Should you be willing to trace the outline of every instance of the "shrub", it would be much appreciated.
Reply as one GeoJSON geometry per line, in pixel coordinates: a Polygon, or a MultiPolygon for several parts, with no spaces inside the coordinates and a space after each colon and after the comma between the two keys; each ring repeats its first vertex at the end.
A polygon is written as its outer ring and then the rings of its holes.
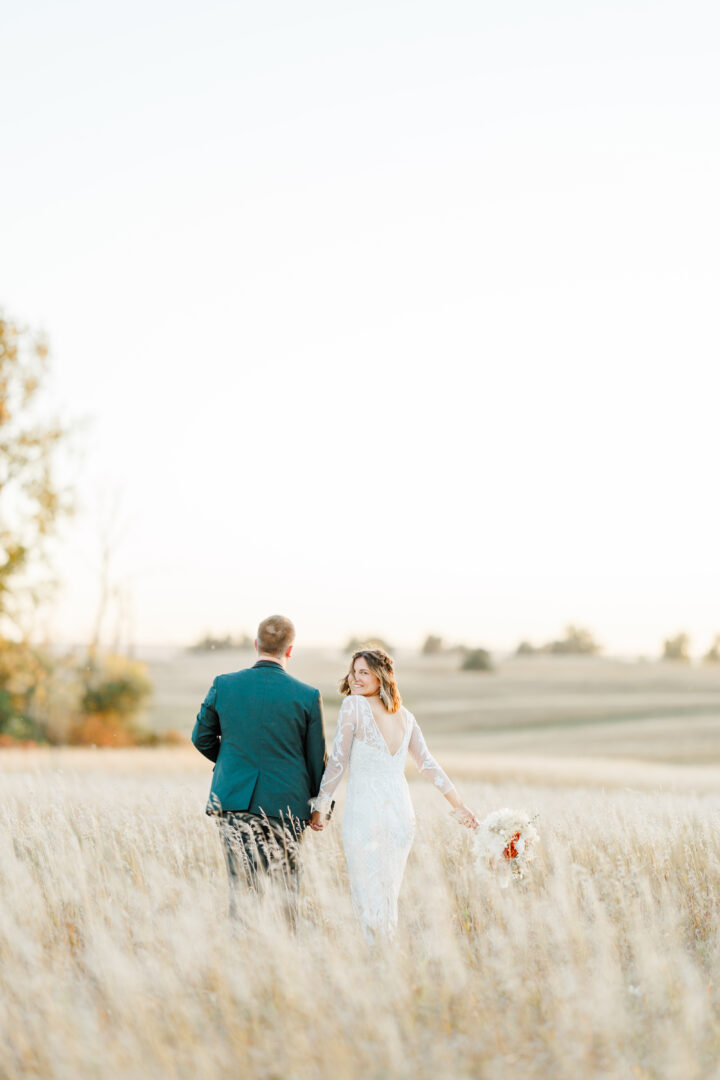
{"type": "Polygon", "coordinates": [[[80,715],[72,725],[68,734],[68,741],[75,745],[118,746],[147,745],[153,742],[154,736],[137,725],[137,717],[152,688],[144,665],[119,656],[107,656],[100,663],[92,658],[83,671],[83,686],[80,704],[80,715]]]}
{"type": "Polygon", "coordinates": [[[689,653],[690,639],[688,635],[684,633],[679,633],[673,638],[664,640],[662,659],[676,662],[690,663],[690,657],[689,653]]]}
{"type": "Polygon", "coordinates": [[[426,638],[421,649],[421,654],[427,656],[433,656],[442,654],[444,651],[444,646],[442,637],[430,634],[426,638]]]}
{"type": "Polygon", "coordinates": [[[0,638],[0,735],[5,736],[4,743],[23,740],[46,741],[46,732],[42,717],[42,707],[48,696],[48,682],[53,666],[47,656],[25,643],[0,638]]]}
{"type": "Polygon", "coordinates": [[[481,671],[488,672],[494,670],[494,666],[489,652],[481,648],[469,650],[462,661],[461,670],[470,671],[481,671]]]}

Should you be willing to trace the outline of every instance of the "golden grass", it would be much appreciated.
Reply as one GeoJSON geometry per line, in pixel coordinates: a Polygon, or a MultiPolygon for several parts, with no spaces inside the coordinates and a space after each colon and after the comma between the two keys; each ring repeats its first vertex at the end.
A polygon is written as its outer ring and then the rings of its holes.
{"type": "Polygon", "coordinates": [[[329,832],[305,837],[302,922],[293,936],[265,905],[249,905],[242,927],[227,920],[225,871],[214,824],[202,814],[210,768],[199,758],[174,750],[3,754],[0,805],[0,964],[0,1076],[37,1078],[250,1077],[264,1078],[445,1077],[583,1079],[587,1077],[702,1078],[717,1076],[720,1039],[718,900],[720,893],[720,794],[681,790],[639,791],[543,781],[539,764],[532,783],[504,778],[463,782],[465,798],[482,814],[506,804],[539,812],[542,843],[532,878],[505,891],[478,882],[473,873],[465,833],[449,819],[444,801],[421,780],[411,785],[419,826],[404,883],[399,940],[385,951],[368,948],[352,919],[340,838],[341,804],[329,832]]]}

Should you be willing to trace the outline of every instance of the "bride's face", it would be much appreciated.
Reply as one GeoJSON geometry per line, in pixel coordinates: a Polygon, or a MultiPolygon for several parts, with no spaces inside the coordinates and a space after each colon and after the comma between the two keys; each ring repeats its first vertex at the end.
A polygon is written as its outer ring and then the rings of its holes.
{"type": "Polygon", "coordinates": [[[355,662],[349,678],[351,693],[366,696],[373,696],[379,692],[380,685],[380,681],[370,670],[366,661],[362,658],[358,658],[355,662]]]}

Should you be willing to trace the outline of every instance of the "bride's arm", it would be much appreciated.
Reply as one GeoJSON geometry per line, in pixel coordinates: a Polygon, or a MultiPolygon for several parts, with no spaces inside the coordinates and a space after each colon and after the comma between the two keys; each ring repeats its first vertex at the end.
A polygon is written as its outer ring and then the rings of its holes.
{"type": "Polygon", "coordinates": [[[430,753],[419,726],[414,717],[410,714],[413,727],[408,746],[408,751],[418,768],[422,776],[433,783],[442,793],[456,812],[456,816],[459,822],[473,829],[478,825],[478,821],[474,814],[464,803],[459,794],[447,775],[430,753]]]}
{"type": "Polygon", "coordinates": [[[314,830],[319,831],[323,828],[332,802],[331,797],[338,785],[347,765],[357,723],[357,702],[349,697],[344,701],[339,713],[337,730],[330,755],[322,779],[317,797],[311,800],[312,815],[310,825],[314,830]]]}

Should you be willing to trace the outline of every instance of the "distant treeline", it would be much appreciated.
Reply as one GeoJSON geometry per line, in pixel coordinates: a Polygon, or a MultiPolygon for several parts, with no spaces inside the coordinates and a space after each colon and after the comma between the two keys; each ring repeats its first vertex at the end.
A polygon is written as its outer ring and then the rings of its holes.
{"type": "Polygon", "coordinates": [[[602,647],[594,638],[589,630],[570,624],[566,628],[564,637],[536,647],[526,640],[522,641],[517,647],[516,654],[522,656],[537,654],[564,655],[596,655],[602,651],[602,647]]]}
{"type": "MultiPolygon", "coordinates": [[[[526,656],[542,654],[548,655],[593,655],[601,652],[601,647],[588,630],[570,624],[566,629],[564,637],[536,647],[524,639],[516,648],[516,656],[526,656]]],[[[446,645],[441,636],[429,634],[426,638],[420,650],[423,656],[457,655],[461,656],[461,670],[493,670],[491,655],[486,649],[478,648],[472,649],[463,644],[446,645]]]]}
{"type": "MultiPolygon", "coordinates": [[[[565,629],[563,636],[545,643],[537,645],[523,639],[514,652],[519,657],[542,656],[591,656],[600,654],[604,649],[589,629],[570,623],[565,629]]],[[[482,648],[474,648],[463,643],[448,643],[439,635],[427,634],[420,649],[421,655],[428,657],[440,656],[457,657],[463,670],[493,670],[491,652],[482,648]]],[[[254,639],[246,633],[234,635],[215,635],[208,633],[187,648],[189,652],[205,652],[225,650],[253,650],[254,639]]],[[[691,662],[690,649],[691,639],[686,633],[680,633],[664,640],[660,659],[675,662],[691,662]]],[[[364,648],[381,648],[391,654],[396,650],[382,634],[362,636],[354,635],[344,642],[343,651],[349,654],[364,648]]],[[[720,663],[720,633],[702,657],[704,663],[720,663]]]]}
{"type": "MultiPolygon", "coordinates": [[[[680,633],[675,636],[664,640],[663,647],[662,659],[677,662],[691,663],[690,649],[691,639],[686,633],[680,633]]],[[[716,634],[707,652],[703,654],[701,659],[704,663],[715,664],[720,663],[720,634],[716,634]]]]}
{"type": "Polygon", "coordinates": [[[231,649],[250,650],[254,648],[254,639],[245,633],[234,637],[232,635],[218,636],[214,636],[208,633],[196,642],[188,647],[188,652],[206,652],[218,650],[227,650],[231,649]]]}
{"type": "MultiPolygon", "coordinates": [[[[588,629],[571,624],[566,627],[564,637],[539,645],[535,645],[524,639],[515,649],[515,655],[521,657],[545,655],[558,656],[593,656],[602,652],[603,648],[588,629]]],[[[423,656],[459,655],[462,659],[461,667],[465,670],[492,670],[493,666],[490,653],[483,649],[472,649],[462,644],[447,645],[441,636],[430,634],[425,639],[420,651],[423,656]]],[[[687,663],[691,663],[690,647],[692,639],[685,633],[680,633],[664,640],[660,660],[687,663]]],[[[714,637],[711,647],[701,656],[702,662],[710,664],[720,664],[720,633],[714,637]]]]}

